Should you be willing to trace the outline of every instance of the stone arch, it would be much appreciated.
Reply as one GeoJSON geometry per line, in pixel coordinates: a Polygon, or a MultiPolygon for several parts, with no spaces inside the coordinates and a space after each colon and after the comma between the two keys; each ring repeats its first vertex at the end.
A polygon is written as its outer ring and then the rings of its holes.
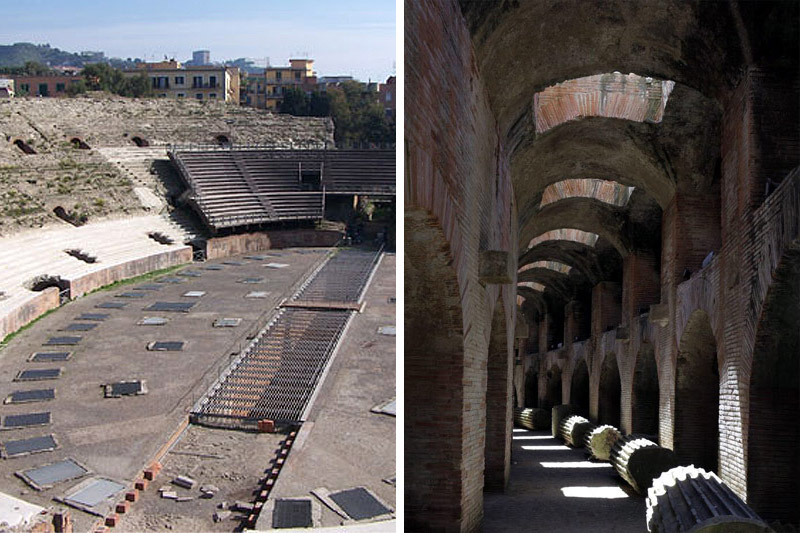
{"type": "Polygon", "coordinates": [[[649,343],[644,343],[640,348],[636,361],[633,379],[632,404],[632,432],[657,436],[659,424],[659,384],[654,347],[649,343]]]}
{"type": "Polygon", "coordinates": [[[484,451],[484,490],[491,492],[504,492],[509,476],[510,470],[512,415],[512,374],[513,368],[512,351],[508,341],[508,326],[502,296],[496,302],[492,319],[488,350],[486,400],[486,437],[484,451]]]}
{"type": "Polygon", "coordinates": [[[524,407],[534,408],[538,406],[539,392],[539,375],[537,367],[531,367],[526,374],[525,379],[525,403],[524,407]]]}
{"type": "Polygon", "coordinates": [[[138,136],[133,136],[131,140],[139,147],[149,147],[150,145],[149,141],[145,138],[138,136]]]}
{"type": "Polygon", "coordinates": [[[75,149],[89,150],[90,146],[80,138],[78,137],[74,137],[70,139],[70,142],[75,149]]]}
{"type": "Polygon", "coordinates": [[[405,366],[405,408],[415,415],[404,418],[405,452],[405,463],[418,466],[406,472],[406,527],[415,530],[437,527],[442,528],[460,513],[465,474],[463,462],[464,452],[462,442],[464,412],[463,383],[465,371],[465,353],[460,292],[450,246],[437,219],[427,211],[407,206],[405,213],[405,242],[404,263],[407,280],[405,284],[405,331],[415,342],[406,344],[404,356],[405,366]]]}
{"type": "Polygon", "coordinates": [[[600,372],[598,403],[598,424],[609,424],[618,428],[620,427],[621,417],[621,383],[619,370],[615,353],[611,351],[605,355],[600,372]]]}
{"type": "Polygon", "coordinates": [[[588,368],[585,358],[581,358],[574,367],[571,379],[570,396],[570,403],[577,414],[587,417],[589,416],[590,403],[590,384],[588,368]]]}
{"type": "Polygon", "coordinates": [[[704,310],[696,310],[691,314],[679,344],[676,368],[676,379],[674,405],[674,425],[673,448],[682,464],[689,464],[711,471],[718,471],[719,427],[719,370],[716,341],[712,329],[709,315],[704,310]]]}
{"type": "Polygon", "coordinates": [[[557,405],[561,405],[563,402],[562,391],[562,373],[560,368],[556,365],[552,365],[546,374],[546,385],[542,408],[549,409],[557,405]]]}
{"type": "Polygon", "coordinates": [[[749,391],[749,421],[747,447],[747,501],[759,515],[768,520],[778,520],[800,527],[800,487],[798,480],[800,465],[800,430],[797,422],[800,416],[800,272],[800,249],[785,255],[776,272],[773,283],[768,291],[756,332],[749,391]]]}
{"type": "Polygon", "coordinates": [[[50,287],[56,287],[61,291],[69,289],[70,285],[69,281],[64,279],[57,275],[42,274],[33,278],[30,280],[24,283],[25,288],[32,291],[40,292],[50,287]]]}
{"type": "Polygon", "coordinates": [[[228,136],[223,134],[218,134],[220,135],[216,135],[214,139],[217,144],[221,146],[229,146],[232,144],[228,136]]]}
{"type": "Polygon", "coordinates": [[[36,155],[37,153],[35,149],[34,149],[28,144],[24,141],[20,139],[13,140],[14,145],[18,147],[21,151],[27,155],[36,155]]]}

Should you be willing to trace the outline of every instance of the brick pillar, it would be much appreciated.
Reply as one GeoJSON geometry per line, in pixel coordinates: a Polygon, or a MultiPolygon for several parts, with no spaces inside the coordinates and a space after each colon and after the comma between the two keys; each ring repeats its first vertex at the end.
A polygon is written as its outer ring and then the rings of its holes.
{"type": "Polygon", "coordinates": [[[635,317],[649,310],[649,305],[659,303],[660,297],[660,267],[657,263],[655,257],[652,253],[644,251],[639,251],[629,254],[623,261],[622,308],[622,323],[631,326],[635,321],[635,317]]]}
{"type": "Polygon", "coordinates": [[[621,314],[621,288],[619,283],[604,281],[594,286],[592,292],[591,334],[597,338],[610,327],[615,327],[620,324],[621,314]]]}
{"type": "MultiPolygon", "coordinates": [[[[416,531],[460,531],[463,519],[463,502],[468,472],[465,463],[465,413],[468,408],[464,384],[470,354],[465,347],[460,293],[449,246],[436,220],[431,217],[407,209],[406,216],[405,270],[409,277],[405,287],[405,326],[408,338],[414,340],[405,344],[405,394],[404,447],[405,463],[413,466],[406,470],[405,487],[406,529],[416,531]]],[[[474,433],[479,436],[479,442],[471,445],[479,448],[482,470],[484,427],[474,433]]]]}
{"type": "Polygon", "coordinates": [[[491,492],[503,492],[506,487],[510,471],[512,410],[513,346],[508,343],[508,330],[501,299],[496,306],[492,323],[487,366],[486,423],[484,490],[491,492]]]}
{"type": "Polygon", "coordinates": [[[552,319],[549,313],[541,317],[538,326],[539,354],[545,354],[549,349],[549,345],[552,338],[551,331],[552,319]]]}
{"type": "Polygon", "coordinates": [[[575,340],[582,340],[588,338],[590,334],[589,327],[590,323],[586,314],[587,310],[586,306],[581,301],[569,301],[565,307],[564,347],[570,347],[575,340]]]}

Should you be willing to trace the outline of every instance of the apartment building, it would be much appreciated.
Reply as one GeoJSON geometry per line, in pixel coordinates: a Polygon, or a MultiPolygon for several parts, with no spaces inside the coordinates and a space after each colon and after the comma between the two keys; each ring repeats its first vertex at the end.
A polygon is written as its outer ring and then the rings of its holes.
{"type": "Polygon", "coordinates": [[[277,111],[283,99],[284,93],[290,88],[299,88],[309,93],[316,89],[317,77],[313,69],[313,59],[290,59],[290,66],[269,67],[265,68],[265,106],[267,110],[277,111]]]}
{"type": "Polygon", "coordinates": [[[179,61],[172,60],[154,63],[142,63],[134,70],[124,71],[125,76],[136,76],[144,72],[151,80],[153,91],[156,96],[176,99],[189,98],[201,101],[224,101],[238,104],[240,100],[240,73],[238,68],[217,66],[216,65],[184,67],[179,61]]]}

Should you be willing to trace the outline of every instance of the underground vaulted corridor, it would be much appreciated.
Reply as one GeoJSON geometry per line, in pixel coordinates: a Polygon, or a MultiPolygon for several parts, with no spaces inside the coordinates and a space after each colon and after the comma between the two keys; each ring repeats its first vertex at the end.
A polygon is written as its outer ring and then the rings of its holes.
{"type": "Polygon", "coordinates": [[[405,529],[409,531],[702,531],[716,522],[728,530],[789,532],[800,530],[800,450],[797,446],[800,393],[800,3],[779,1],[705,1],[409,0],[405,2],[405,529]]]}

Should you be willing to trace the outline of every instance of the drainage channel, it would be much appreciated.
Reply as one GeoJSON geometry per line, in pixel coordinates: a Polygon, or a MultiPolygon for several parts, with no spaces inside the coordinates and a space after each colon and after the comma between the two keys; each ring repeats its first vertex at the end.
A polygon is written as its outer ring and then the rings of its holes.
{"type": "Polygon", "coordinates": [[[275,424],[296,425],[304,420],[307,407],[357,307],[351,304],[359,303],[383,251],[341,250],[309,277],[254,340],[222,374],[191,411],[191,422],[207,426],[245,430],[260,430],[259,424],[269,420],[275,424]]]}

